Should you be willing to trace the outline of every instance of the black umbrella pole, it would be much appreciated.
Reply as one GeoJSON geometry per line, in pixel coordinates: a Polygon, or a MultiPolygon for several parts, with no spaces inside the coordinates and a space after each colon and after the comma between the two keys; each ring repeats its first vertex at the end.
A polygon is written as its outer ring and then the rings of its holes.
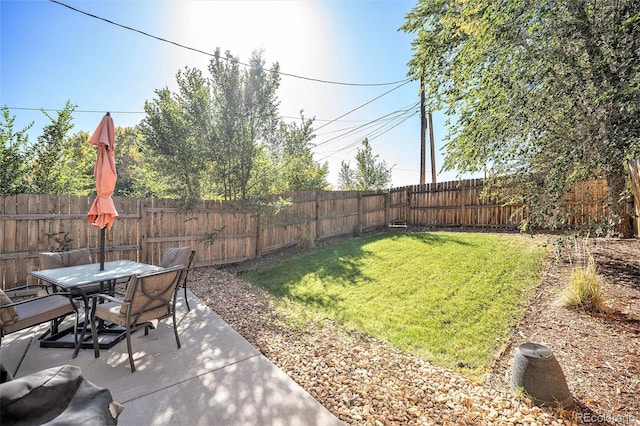
{"type": "Polygon", "coordinates": [[[101,228],[100,233],[100,271],[104,270],[105,256],[105,228],[101,228]]]}

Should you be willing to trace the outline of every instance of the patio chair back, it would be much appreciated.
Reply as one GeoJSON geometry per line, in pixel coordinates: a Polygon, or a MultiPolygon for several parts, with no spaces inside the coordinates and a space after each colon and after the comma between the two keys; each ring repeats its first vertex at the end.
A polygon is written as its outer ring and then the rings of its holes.
{"type": "Polygon", "coordinates": [[[129,325],[133,325],[142,323],[156,319],[162,319],[167,317],[173,313],[175,304],[175,292],[183,269],[177,266],[172,269],[158,272],[153,272],[132,276],[127,286],[123,304],[120,309],[120,314],[129,325]]]}
{"type": "Polygon", "coordinates": [[[189,262],[191,251],[191,246],[186,246],[184,247],[172,248],[168,248],[164,250],[162,258],[159,265],[164,268],[169,268],[179,266],[187,267],[189,262]]]}
{"type": "Polygon", "coordinates": [[[85,248],[81,249],[78,249],[61,252],[42,252],[38,254],[40,265],[40,269],[51,269],[87,264],[91,264],[91,258],[89,250],[85,248]]]}
{"type": "Polygon", "coordinates": [[[187,294],[187,280],[189,271],[193,268],[193,262],[196,252],[192,250],[190,246],[184,246],[186,247],[173,248],[169,248],[165,250],[159,266],[166,268],[169,268],[177,266],[181,266],[185,268],[180,278],[176,291],[180,288],[184,288],[184,299],[188,311],[190,311],[187,294]]]}
{"type": "MultiPolygon", "coordinates": [[[[55,269],[65,267],[89,264],[92,263],[90,252],[88,248],[83,248],[60,252],[42,252],[38,254],[39,261],[41,270],[48,269],[55,269]]],[[[77,296],[88,295],[99,292],[102,288],[100,283],[94,283],[83,287],[83,292],[81,292],[77,289],[72,289],[71,294],[75,297],[77,296]]]]}

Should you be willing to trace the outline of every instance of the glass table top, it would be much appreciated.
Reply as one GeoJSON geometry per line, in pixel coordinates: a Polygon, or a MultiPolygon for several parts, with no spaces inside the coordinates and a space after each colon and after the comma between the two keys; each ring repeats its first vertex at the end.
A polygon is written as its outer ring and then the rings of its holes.
{"type": "Polygon", "coordinates": [[[155,265],[151,265],[128,260],[118,260],[104,263],[104,270],[100,271],[100,264],[96,263],[66,267],[28,272],[33,276],[60,287],[67,288],[71,288],[99,282],[129,277],[134,274],[163,270],[164,268],[155,265]]]}

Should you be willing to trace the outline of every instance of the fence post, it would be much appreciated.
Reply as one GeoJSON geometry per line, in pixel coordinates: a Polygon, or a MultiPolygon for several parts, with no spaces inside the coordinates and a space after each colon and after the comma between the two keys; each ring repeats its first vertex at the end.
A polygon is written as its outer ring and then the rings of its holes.
{"type": "Polygon", "coordinates": [[[461,205],[460,220],[460,224],[461,226],[465,226],[465,200],[464,183],[465,181],[461,179],[460,182],[460,199],[461,205]]]}
{"type": "Polygon", "coordinates": [[[357,224],[358,234],[361,234],[363,230],[362,221],[362,195],[360,191],[358,191],[357,194],[357,224]]]}
{"type": "Polygon", "coordinates": [[[411,199],[412,189],[411,191],[412,186],[407,186],[406,189],[406,197],[405,216],[407,219],[407,224],[412,226],[414,225],[411,214],[411,199]]]}
{"type": "Polygon", "coordinates": [[[261,212],[259,210],[256,217],[256,231],[255,244],[256,248],[255,251],[255,258],[256,258],[260,257],[261,251],[260,247],[261,239],[260,241],[261,227],[260,228],[261,219],[260,221],[261,216],[261,212]]]}
{"type": "Polygon", "coordinates": [[[317,190],[313,190],[314,198],[314,219],[313,223],[309,224],[307,221],[307,226],[308,226],[310,233],[312,229],[313,230],[312,237],[312,241],[311,241],[315,248],[315,243],[317,239],[317,214],[318,216],[317,209],[317,190]]]}
{"type": "Polygon", "coordinates": [[[315,217],[314,221],[315,227],[315,237],[316,241],[318,239],[320,234],[319,232],[320,228],[319,219],[320,218],[319,213],[319,200],[320,192],[317,190],[315,190],[315,217]]]}
{"type": "Polygon", "coordinates": [[[148,245],[147,241],[148,233],[148,220],[147,203],[139,199],[138,202],[138,209],[136,209],[140,212],[139,231],[139,244],[140,250],[139,257],[140,261],[144,263],[148,263],[148,245]]]}
{"type": "Polygon", "coordinates": [[[388,227],[389,223],[389,208],[391,196],[391,189],[387,189],[385,192],[384,203],[384,223],[385,227],[388,227]]]}

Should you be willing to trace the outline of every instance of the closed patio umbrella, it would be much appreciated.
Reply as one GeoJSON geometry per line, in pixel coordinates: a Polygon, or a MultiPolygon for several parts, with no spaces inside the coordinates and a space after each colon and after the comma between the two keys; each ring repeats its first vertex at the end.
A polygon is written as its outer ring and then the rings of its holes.
{"type": "Polygon", "coordinates": [[[97,195],[87,215],[87,219],[95,228],[99,228],[101,233],[100,238],[100,270],[104,270],[105,244],[105,229],[110,229],[118,215],[112,197],[117,178],[114,155],[115,147],[115,133],[114,124],[112,119],[110,113],[106,113],[90,139],[90,143],[96,146],[98,150],[94,173],[97,195]]]}

